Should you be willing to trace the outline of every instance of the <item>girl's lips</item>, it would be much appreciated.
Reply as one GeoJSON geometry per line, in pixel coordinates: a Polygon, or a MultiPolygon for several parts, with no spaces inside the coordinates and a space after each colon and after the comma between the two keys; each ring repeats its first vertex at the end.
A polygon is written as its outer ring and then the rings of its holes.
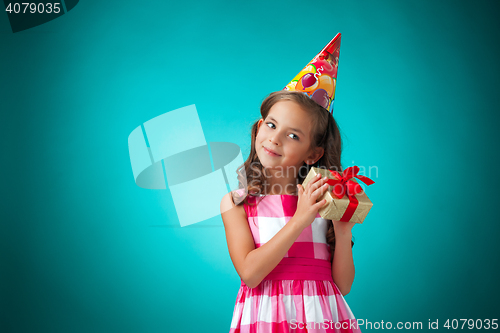
{"type": "Polygon", "coordinates": [[[263,147],[266,152],[267,153],[272,156],[282,156],[278,154],[273,152],[265,147],[263,147]]]}

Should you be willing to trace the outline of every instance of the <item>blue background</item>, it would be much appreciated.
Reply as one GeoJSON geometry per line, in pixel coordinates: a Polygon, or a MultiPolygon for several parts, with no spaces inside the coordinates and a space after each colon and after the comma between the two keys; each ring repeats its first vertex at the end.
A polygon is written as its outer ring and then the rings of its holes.
{"type": "Polygon", "coordinates": [[[240,280],[229,258],[221,216],[181,229],[169,190],[146,190],[135,185],[128,154],[127,137],[134,128],[157,115],[195,103],[207,141],[235,142],[248,156],[250,126],[259,116],[259,107],[266,94],[283,88],[337,32],[343,33],[334,113],[344,136],[343,165],[375,166],[379,174],[370,174],[377,183],[366,190],[375,205],[364,223],[353,228],[356,278],[346,300],[357,318],[377,322],[431,321],[439,320],[440,330],[446,319],[470,318],[475,319],[498,318],[499,272],[498,164],[499,82],[498,46],[500,42],[499,6],[496,1],[228,1],[189,2],[185,1],[82,1],[70,12],[45,24],[13,34],[6,14],[0,14],[0,93],[2,157],[0,331],[12,332],[228,332],[240,280]]]}

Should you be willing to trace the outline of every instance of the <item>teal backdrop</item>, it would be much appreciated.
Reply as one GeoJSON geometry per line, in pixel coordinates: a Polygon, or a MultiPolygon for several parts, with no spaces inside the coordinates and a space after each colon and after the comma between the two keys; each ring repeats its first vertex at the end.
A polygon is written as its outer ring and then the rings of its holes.
{"type": "MultiPolygon", "coordinates": [[[[447,319],[494,319],[499,317],[500,279],[498,193],[499,61],[500,30],[499,5],[497,1],[204,1],[81,1],[67,14],[31,29],[12,34],[6,13],[0,14],[0,93],[2,158],[0,326],[1,332],[228,332],[240,280],[228,255],[221,215],[181,229],[169,190],[148,190],[135,185],[126,140],[133,129],[160,114],[195,103],[207,141],[238,143],[246,160],[250,146],[250,126],[259,116],[259,105],[268,93],[282,89],[337,32],[343,33],[334,113],[344,137],[343,166],[372,166],[370,176],[377,182],[366,190],[375,205],[363,224],[353,227],[356,276],[347,301],[356,318],[374,322],[420,322],[439,321],[440,331],[447,319]]],[[[211,191],[201,188],[192,207],[211,191]]]]}

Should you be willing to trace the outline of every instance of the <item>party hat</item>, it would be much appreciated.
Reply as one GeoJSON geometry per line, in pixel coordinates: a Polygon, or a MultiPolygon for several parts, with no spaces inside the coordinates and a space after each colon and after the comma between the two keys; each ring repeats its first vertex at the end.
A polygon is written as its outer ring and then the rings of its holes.
{"type": "Polygon", "coordinates": [[[320,105],[333,114],[333,108],[335,93],[341,36],[339,32],[299,73],[295,77],[283,90],[297,91],[306,94],[320,105]]]}

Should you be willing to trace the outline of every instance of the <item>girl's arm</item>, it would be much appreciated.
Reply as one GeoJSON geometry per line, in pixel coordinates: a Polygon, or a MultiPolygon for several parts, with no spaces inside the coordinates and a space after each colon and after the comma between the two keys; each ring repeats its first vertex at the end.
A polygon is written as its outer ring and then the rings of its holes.
{"type": "Polygon", "coordinates": [[[332,264],[332,276],[335,283],[344,296],[349,293],[354,280],[355,270],[353,259],[351,243],[352,234],[351,230],[355,223],[349,222],[331,221],[334,223],[335,233],[335,245],[334,256],[332,264]]]}
{"type": "Polygon", "coordinates": [[[246,214],[242,205],[238,206],[234,206],[231,199],[230,194],[226,194],[221,202],[221,209],[222,219],[224,224],[228,248],[231,259],[238,274],[245,284],[251,288],[258,286],[261,282],[279,263],[306,226],[302,221],[302,223],[294,216],[274,237],[260,247],[255,249],[254,241],[248,223],[246,214]]]}

